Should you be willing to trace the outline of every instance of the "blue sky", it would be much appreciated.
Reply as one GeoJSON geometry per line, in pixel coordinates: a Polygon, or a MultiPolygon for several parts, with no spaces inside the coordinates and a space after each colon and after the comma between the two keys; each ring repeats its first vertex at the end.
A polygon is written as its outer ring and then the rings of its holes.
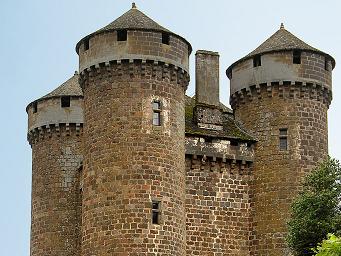
{"type": "MultiPolygon", "coordinates": [[[[1,204],[0,219],[0,256],[16,256],[29,255],[30,202],[31,184],[31,150],[26,140],[27,116],[24,108],[31,101],[47,93],[72,76],[77,67],[77,55],[75,51],[75,45],[82,37],[108,24],[131,7],[131,1],[119,0],[100,0],[96,1],[66,0],[0,0],[0,29],[1,33],[0,48],[0,83],[2,95],[0,102],[1,123],[0,128],[1,139],[0,148],[0,182],[0,200],[1,204]]],[[[329,147],[331,156],[341,159],[341,136],[339,132],[341,105],[341,68],[338,64],[341,59],[341,14],[341,1],[311,1],[303,0],[269,1],[179,0],[166,1],[156,0],[136,0],[137,7],[162,25],[186,38],[193,46],[194,52],[199,49],[211,50],[220,52],[220,80],[221,100],[228,105],[229,83],[224,71],[229,65],[255,48],[278,29],[281,22],[284,22],[286,28],[307,43],[332,55],[336,60],[336,67],[333,73],[333,101],[329,111],[329,147]]],[[[190,63],[192,80],[188,92],[189,96],[194,94],[194,54],[192,54],[190,63]]]]}

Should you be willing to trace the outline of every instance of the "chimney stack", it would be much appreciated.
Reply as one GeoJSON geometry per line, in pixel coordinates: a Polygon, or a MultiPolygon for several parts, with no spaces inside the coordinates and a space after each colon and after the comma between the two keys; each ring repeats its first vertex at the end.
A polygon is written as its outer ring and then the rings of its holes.
{"type": "Polygon", "coordinates": [[[208,129],[219,130],[223,130],[222,121],[222,116],[219,98],[219,54],[216,52],[201,50],[196,51],[196,71],[195,69],[196,77],[196,104],[194,114],[195,120],[197,123],[198,127],[208,129]]]}
{"type": "Polygon", "coordinates": [[[196,59],[195,63],[196,67],[196,103],[199,104],[208,105],[212,106],[219,107],[220,102],[219,101],[219,55],[217,52],[198,50],[195,55],[196,59]]]}

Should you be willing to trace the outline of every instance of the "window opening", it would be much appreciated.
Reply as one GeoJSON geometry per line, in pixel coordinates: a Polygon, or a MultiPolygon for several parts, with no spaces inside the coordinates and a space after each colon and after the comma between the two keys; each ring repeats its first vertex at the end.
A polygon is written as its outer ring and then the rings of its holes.
{"type": "Polygon", "coordinates": [[[153,101],[153,125],[156,126],[161,126],[161,105],[160,101],[153,101]]]}
{"type": "Polygon", "coordinates": [[[37,111],[37,102],[34,102],[33,105],[33,113],[36,113],[37,111]]]}
{"type": "Polygon", "coordinates": [[[325,63],[324,67],[326,71],[329,71],[329,60],[328,62],[327,58],[325,58],[325,63]]]}
{"type": "Polygon", "coordinates": [[[253,60],[253,67],[256,67],[261,66],[261,55],[258,55],[254,57],[253,60]]]}
{"type": "Polygon", "coordinates": [[[85,39],[84,44],[84,51],[87,51],[89,48],[89,39],[85,39]]]}
{"type": "Polygon", "coordinates": [[[232,76],[232,68],[228,73],[227,75],[229,79],[230,79],[234,78],[232,76]]]}
{"type": "Polygon", "coordinates": [[[152,201],[152,224],[160,224],[160,202],[158,201],[152,201]]]}
{"type": "Polygon", "coordinates": [[[61,107],[63,108],[70,107],[70,96],[65,96],[61,97],[61,107]]]}
{"type": "Polygon", "coordinates": [[[232,140],[230,142],[231,147],[232,146],[238,146],[239,145],[238,141],[232,140]]]}
{"type": "Polygon", "coordinates": [[[127,30],[118,30],[117,33],[117,41],[127,41],[127,30]]]}
{"type": "Polygon", "coordinates": [[[166,33],[162,33],[162,43],[165,44],[169,45],[170,41],[170,35],[166,33]]]}
{"type": "Polygon", "coordinates": [[[287,136],[288,138],[288,132],[287,134],[288,130],[285,128],[279,130],[279,146],[280,150],[285,151],[288,149],[288,141],[287,136]]]}
{"type": "Polygon", "coordinates": [[[293,52],[293,64],[301,64],[301,51],[295,50],[293,52]]]}

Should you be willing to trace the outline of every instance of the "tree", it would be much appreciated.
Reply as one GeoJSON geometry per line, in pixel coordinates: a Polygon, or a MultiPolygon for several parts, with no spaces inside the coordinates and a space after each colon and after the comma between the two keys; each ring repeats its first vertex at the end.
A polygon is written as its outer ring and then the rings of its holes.
{"type": "Polygon", "coordinates": [[[298,256],[305,255],[315,255],[311,248],[315,248],[326,237],[328,233],[333,233],[339,235],[341,232],[341,210],[340,206],[341,190],[341,169],[339,161],[329,158],[325,161],[310,174],[305,179],[302,190],[292,204],[292,211],[291,218],[288,223],[288,232],[287,241],[289,246],[298,256]]]}
{"type": "Polygon", "coordinates": [[[313,250],[316,254],[317,252],[316,256],[340,256],[341,254],[341,237],[338,237],[333,234],[328,234],[327,238],[329,238],[327,240],[323,240],[322,244],[317,246],[317,248],[313,250]]]}

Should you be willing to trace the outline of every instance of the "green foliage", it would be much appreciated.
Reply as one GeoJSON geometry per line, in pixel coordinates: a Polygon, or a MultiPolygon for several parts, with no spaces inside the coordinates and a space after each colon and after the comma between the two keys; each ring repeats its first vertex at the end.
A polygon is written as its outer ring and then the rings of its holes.
{"type": "Polygon", "coordinates": [[[295,200],[292,205],[292,215],[290,220],[288,223],[288,232],[287,241],[290,248],[298,255],[314,255],[314,252],[310,248],[316,247],[327,235],[329,233],[340,234],[341,230],[341,211],[339,202],[341,197],[341,168],[339,162],[334,159],[329,158],[324,162],[310,174],[306,178],[303,184],[303,190],[295,200]]]}
{"type": "Polygon", "coordinates": [[[328,238],[327,240],[323,240],[322,244],[318,245],[316,249],[313,249],[314,252],[317,253],[316,256],[340,256],[341,254],[341,237],[338,237],[333,234],[328,234],[328,238]]]}

